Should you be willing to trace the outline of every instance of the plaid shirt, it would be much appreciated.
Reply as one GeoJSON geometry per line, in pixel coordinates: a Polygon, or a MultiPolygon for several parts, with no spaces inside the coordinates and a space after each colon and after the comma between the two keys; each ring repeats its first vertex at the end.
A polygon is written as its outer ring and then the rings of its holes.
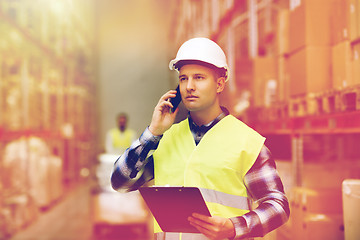
{"type": "MultiPolygon", "coordinates": [[[[240,239],[257,237],[261,237],[280,226],[288,220],[290,212],[288,201],[285,195],[282,182],[277,172],[275,163],[268,148],[264,145],[256,161],[243,179],[249,195],[259,207],[241,216],[230,218],[235,227],[236,235],[235,239],[240,239]]],[[[136,190],[146,182],[154,179],[154,169],[152,153],[157,147],[162,136],[154,136],[147,128],[136,142],[135,141],[132,145],[115,163],[111,181],[113,188],[117,190],[126,192],[136,190]],[[135,178],[140,171],[140,177],[135,178]]],[[[194,137],[196,144],[198,144],[207,131],[229,113],[225,111],[218,116],[215,120],[208,124],[200,127],[195,124],[189,116],[190,129],[194,137]]]]}

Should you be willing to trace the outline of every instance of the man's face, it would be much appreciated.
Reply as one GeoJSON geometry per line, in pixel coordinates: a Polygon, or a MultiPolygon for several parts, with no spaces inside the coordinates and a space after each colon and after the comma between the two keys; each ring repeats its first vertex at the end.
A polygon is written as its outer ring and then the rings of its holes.
{"type": "Polygon", "coordinates": [[[201,65],[193,64],[189,64],[181,67],[179,74],[179,83],[182,100],[186,108],[190,111],[201,111],[210,109],[213,107],[217,106],[217,97],[218,93],[222,91],[222,89],[219,91],[217,75],[215,70],[206,67],[201,65]]]}
{"type": "Polygon", "coordinates": [[[124,131],[126,128],[127,122],[127,118],[125,116],[121,116],[119,117],[118,118],[118,126],[121,131],[124,131]]]}

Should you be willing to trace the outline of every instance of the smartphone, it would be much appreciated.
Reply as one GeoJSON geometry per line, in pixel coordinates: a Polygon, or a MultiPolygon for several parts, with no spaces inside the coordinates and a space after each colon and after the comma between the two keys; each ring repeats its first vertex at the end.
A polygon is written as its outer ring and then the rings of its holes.
{"type": "Polygon", "coordinates": [[[175,97],[170,99],[170,101],[172,104],[173,105],[172,112],[174,112],[180,103],[181,101],[181,96],[179,88],[179,84],[176,89],[177,93],[176,91],[176,95],[175,97]]]}

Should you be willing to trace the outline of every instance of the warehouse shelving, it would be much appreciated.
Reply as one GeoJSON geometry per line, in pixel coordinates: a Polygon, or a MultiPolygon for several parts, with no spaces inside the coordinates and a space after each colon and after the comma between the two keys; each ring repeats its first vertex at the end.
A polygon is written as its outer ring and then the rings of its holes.
{"type": "MultiPolygon", "coordinates": [[[[298,201],[312,197],[307,194],[311,188],[325,187],[332,188],[337,198],[341,195],[341,183],[344,177],[360,177],[359,155],[353,142],[357,142],[360,137],[360,41],[360,2],[356,0],[343,1],[309,0],[253,0],[239,1],[212,1],[203,11],[212,13],[206,16],[198,15],[196,19],[186,14],[203,3],[191,6],[192,1],[184,1],[183,8],[175,9],[176,23],[172,33],[174,39],[179,39],[179,44],[188,38],[204,34],[217,42],[225,50],[231,71],[229,83],[221,99],[223,104],[230,109],[230,112],[241,119],[267,138],[265,143],[272,149],[273,155],[279,165],[279,171],[284,177],[284,182],[287,190],[295,189],[287,193],[294,211],[291,222],[278,231],[279,239],[299,239],[308,230],[303,228],[306,220],[301,209],[296,208],[298,201]],[[211,27],[203,29],[199,23],[205,21],[213,22],[211,27]],[[276,89],[268,89],[269,80],[276,81],[276,89]],[[308,192],[301,192],[298,187],[306,187],[308,192]],[[192,21],[194,25],[190,28],[183,27],[192,21]]],[[[334,227],[341,223],[341,204],[337,202],[335,215],[329,215],[328,222],[328,229],[334,237],[343,235],[339,227],[334,227]]]]}
{"type": "Polygon", "coordinates": [[[35,1],[22,0],[16,1],[0,0],[0,31],[2,38],[0,42],[0,153],[1,157],[0,164],[0,238],[6,238],[34,220],[41,209],[49,207],[64,194],[68,185],[72,186],[89,175],[83,170],[90,169],[96,160],[97,148],[96,86],[95,43],[94,24],[90,24],[94,20],[93,4],[76,1],[35,1]],[[4,159],[13,150],[17,162],[15,171],[10,162],[15,159],[4,159]],[[11,188],[13,179],[24,182],[11,188]],[[42,178],[41,182],[34,182],[42,178]],[[35,167],[36,171],[30,171],[35,167]]]}
{"type": "MultiPolygon", "coordinates": [[[[307,114],[305,109],[304,111],[297,110],[302,107],[295,104],[296,111],[292,114],[297,114],[301,116],[293,116],[290,113],[289,106],[293,107],[295,106],[290,104],[282,106],[278,103],[278,107],[274,107],[258,109],[255,111],[258,116],[255,116],[254,125],[258,130],[265,134],[325,134],[348,133],[360,133],[360,112],[358,109],[359,103],[359,96],[351,96],[352,100],[346,103],[348,104],[337,105],[337,108],[344,109],[343,111],[334,111],[335,107],[333,103],[330,112],[324,113],[324,108],[321,100],[314,103],[316,106],[313,114],[307,114]],[[354,110],[346,110],[351,107],[354,110]]],[[[334,100],[335,99],[331,98],[333,102],[334,100]]],[[[306,100],[302,102],[304,104],[306,100]]],[[[304,107],[306,110],[306,104],[304,107]]]]}
{"type": "Polygon", "coordinates": [[[349,133],[360,133],[360,111],[353,111],[355,112],[337,113],[329,114],[325,115],[300,117],[288,118],[280,119],[271,121],[261,122],[257,122],[254,127],[264,134],[289,134],[293,135],[300,134],[326,134],[349,133]]]}

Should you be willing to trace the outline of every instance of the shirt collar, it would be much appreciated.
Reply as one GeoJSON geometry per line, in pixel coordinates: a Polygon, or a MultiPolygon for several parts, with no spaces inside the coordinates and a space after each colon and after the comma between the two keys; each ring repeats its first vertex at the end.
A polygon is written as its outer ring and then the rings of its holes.
{"type": "Polygon", "coordinates": [[[197,133],[195,132],[200,132],[205,133],[209,130],[221,120],[226,116],[229,115],[229,111],[224,107],[221,107],[222,113],[217,116],[214,120],[209,123],[205,125],[199,126],[193,121],[190,114],[188,116],[189,123],[190,129],[191,131],[197,133]]]}

